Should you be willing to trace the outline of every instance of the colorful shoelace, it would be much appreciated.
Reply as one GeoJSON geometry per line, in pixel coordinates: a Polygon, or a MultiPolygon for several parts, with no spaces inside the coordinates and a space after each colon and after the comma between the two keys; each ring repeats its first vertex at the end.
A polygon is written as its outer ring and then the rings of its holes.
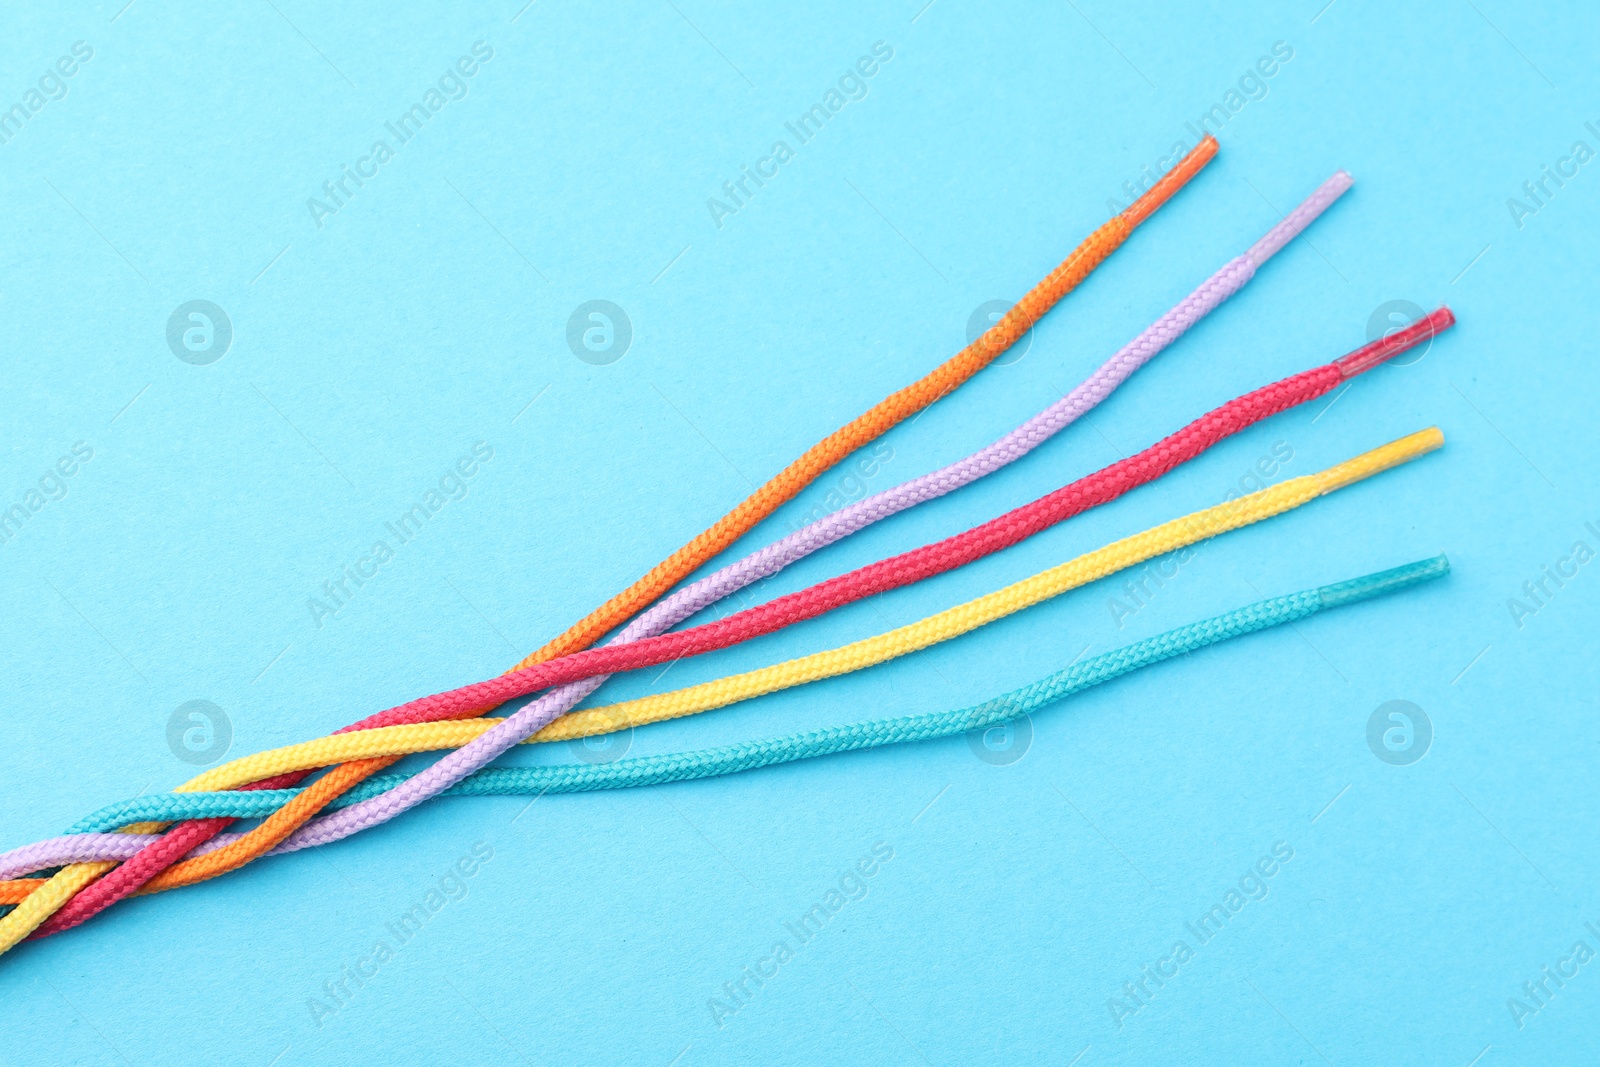
{"type": "MultiPolygon", "coordinates": [[[[454,707],[517,696],[550,685],[580,680],[582,676],[649,666],[722,647],[810,618],[827,610],[949,570],[1009,546],[1155,478],[1230,435],[1291,406],[1325,395],[1340,383],[1448,327],[1454,318],[1444,308],[1408,330],[1318,368],[1231,401],[1143,452],[967,532],[869,566],[716,622],[665,636],[569,656],[482,684],[494,690],[470,686],[372,717],[362,732],[340,734],[299,748],[319,765],[376,757],[360,753],[358,738],[376,729],[455,719],[454,707]]],[[[477,770],[523,739],[537,733],[539,740],[562,740],[628,728],[721,706],[790,685],[781,667],[571,715],[555,724],[564,697],[549,693],[504,719],[447,724],[446,730],[411,731],[427,749],[463,746],[392,793],[327,817],[274,845],[280,851],[327,843],[387,820],[477,770]],[[441,745],[430,738],[451,738],[441,745]]],[[[223,766],[195,779],[192,788],[217,788],[225,776],[228,787],[303,768],[262,761],[223,766]]],[[[241,847],[224,861],[197,858],[168,871],[172,888],[197,875],[210,876],[247,850],[241,847]]],[[[1296,478],[1275,488],[1310,488],[1315,483],[1296,478]]]]}
{"type": "MultiPolygon", "coordinates": [[[[842,459],[959,386],[1006,349],[1129,237],[1131,233],[1215,156],[1217,143],[1208,136],[1133,204],[1096,231],[981,338],[926,377],[895,394],[815,446],[723,518],[630,587],[518,665],[518,670],[583,648],[628,619],[756,525],[842,459]]],[[[178,826],[105,878],[111,868],[100,864],[73,865],[50,880],[48,892],[37,892],[0,920],[0,952],[38,928],[41,935],[74,926],[135,891],[226,826],[228,820],[200,820],[178,826]]],[[[385,757],[336,767],[270,819],[273,833],[289,833],[337,795],[393,762],[385,757]]],[[[295,785],[296,779],[251,783],[259,789],[295,785]]]]}

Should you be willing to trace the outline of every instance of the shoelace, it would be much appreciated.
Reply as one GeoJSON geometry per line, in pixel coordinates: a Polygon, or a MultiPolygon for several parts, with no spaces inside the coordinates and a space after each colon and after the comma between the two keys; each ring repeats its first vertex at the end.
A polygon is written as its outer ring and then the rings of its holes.
{"type": "MultiPolygon", "coordinates": [[[[1099,228],[978,340],[924,378],[894,394],[812,448],[729,513],[624,591],[517,665],[517,670],[585,647],[624,622],[743,535],[839,461],[964,383],[1029,330],[1048,309],[1074,288],[1216,155],[1217,143],[1208,135],[1127,209],[1099,228]]],[[[177,826],[111,877],[102,877],[112,868],[101,865],[75,865],[54,876],[49,894],[36,893],[0,921],[0,954],[48,921],[40,936],[74,926],[133,892],[227,825],[227,820],[203,820],[177,826]]],[[[272,831],[289,833],[334,796],[393,762],[380,759],[336,768],[306,791],[314,796],[290,803],[272,831]]],[[[266,788],[294,785],[297,779],[253,783],[266,788]]]]}
{"type": "MultiPolygon", "coordinates": [[[[656,641],[691,638],[702,631],[726,638],[746,632],[741,620],[765,613],[783,620],[815,614],[831,603],[825,592],[833,584],[849,588],[849,601],[937,573],[1006,546],[1159,475],[1229,435],[1287,407],[1325,394],[1338,384],[1448,327],[1454,321],[1448,309],[1441,309],[1402,332],[1325,365],[1235,399],[1141,453],[966,533],[857,571],[755,609],[656,641]]],[[[465,745],[391,794],[324,818],[295,835],[282,834],[267,844],[281,852],[336,840],[399,814],[470,774],[559,714],[548,696],[499,722],[451,724],[448,730],[412,730],[405,734],[411,752],[465,745]]],[[[783,680],[789,665],[568,717],[541,741],[588,735],[702,711],[797,683],[783,680]]],[[[359,746],[375,744],[369,734],[382,726],[375,724],[361,733],[348,733],[228,763],[193,780],[184,789],[228,787],[340,761],[392,758],[397,752],[370,753],[359,746]]],[[[180,862],[145,886],[148,891],[173,888],[227,872],[266,850],[260,844],[274,832],[273,821],[327,805],[314,786],[299,793],[260,828],[222,847],[180,862]]],[[[652,645],[649,641],[567,657],[480,685],[534,684],[527,680],[611,652],[629,654],[652,645]]],[[[481,698],[481,689],[467,687],[442,696],[475,705],[481,698]]],[[[649,662],[660,662],[686,653],[670,645],[649,662]]]]}
{"type": "MultiPolygon", "coordinates": [[[[449,796],[536,795],[638,787],[714,777],[844,752],[952,736],[998,725],[1041,710],[1060,700],[1126,674],[1240,636],[1291,623],[1322,612],[1398,592],[1449,574],[1448,559],[1442,555],[1364,576],[1264,600],[1098,655],[993,699],[961,709],[869,721],[696,751],[628,759],[609,764],[481,770],[444,793],[449,796]]],[[[105,832],[138,820],[175,820],[211,817],[250,818],[267,814],[298,791],[288,789],[265,792],[172,793],[142,797],[109,806],[80,822],[77,832],[0,856],[0,902],[22,902],[43,880],[18,877],[48,867],[88,860],[112,861],[126,858],[155,836],[105,832]]],[[[389,775],[371,779],[334,802],[334,807],[358,803],[407,781],[407,775],[389,775]]]]}
{"type": "MultiPolygon", "coordinates": [[[[963,709],[865,721],[708,749],[605,763],[486,769],[450,788],[445,797],[496,797],[622,789],[715,777],[838,753],[952,736],[999,725],[1131,672],[1233,638],[1406,589],[1450,574],[1450,560],[1440,556],[1254,603],[1086,659],[1028,685],[963,709]]],[[[108,832],[141,819],[190,819],[219,816],[247,819],[267,813],[299,790],[284,789],[262,792],[164,793],[108,805],[81,822],[76,832],[0,855],[0,902],[23,902],[44,880],[20,876],[71,862],[124,860],[156,835],[108,832]]],[[[404,774],[389,774],[358,785],[333,805],[358,803],[406,781],[404,774]]]]}

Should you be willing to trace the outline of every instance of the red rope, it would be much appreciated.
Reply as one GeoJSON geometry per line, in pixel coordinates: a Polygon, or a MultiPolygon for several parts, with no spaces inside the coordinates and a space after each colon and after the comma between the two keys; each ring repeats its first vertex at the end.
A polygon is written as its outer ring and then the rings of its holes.
{"type": "Polygon", "coordinates": [[[1045,529],[1151,481],[1231,435],[1278,412],[1328,393],[1339,384],[1449,327],[1455,319],[1448,309],[1441,309],[1404,330],[1318,368],[1303,372],[1236,398],[1140,452],[995,519],[948,538],[878,562],[711,623],[626,644],[588,649],[451,691],[420,698],[366,718],[346,730],[461,718],[541,689],[599,675],[634,670],[717,650],[819,615],[852,602],[941,574],[1013,545],[1045,529]]]}
{"type": "MultiPolygon", "coordinates": [[[[1455,320],[1448,308],[1441,308],[1407,328],[1324,365],[1284,379],[1229,401],[1141,452],[965,532],[858,569],[711,623],[626,644],[587,649],[449,691],[420,698],[368,717],[337,732],[469,717],[537,690],[598,675],[638,669],[725,648],[862,599],[941,574],[1001,550],[1157,478],[1228,437],[1272,415],[1330,392],[1336,386],[1452,326],[1455,320]]],[[[187,821],[100,880],[109,899],[70,903],[32,934],[40,938],[83,921],[118,897],[124,881],[136,887],[218,832],[230,819],[187,821]]],[[[271,788],[295,785],[313,772],[305,771],[273,777],[271,788]]],[[[243,788],[266,788],[265,782],[243,788]]]]}

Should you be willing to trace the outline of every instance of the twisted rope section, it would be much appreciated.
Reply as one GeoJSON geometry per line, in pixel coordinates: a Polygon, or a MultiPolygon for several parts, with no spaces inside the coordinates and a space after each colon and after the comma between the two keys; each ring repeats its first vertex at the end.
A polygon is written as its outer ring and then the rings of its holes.
{"type": "MultiPolygon", "coordinates": [[[[857,570],[717,622],[633,644],[585,652],[494,679],[395,710],[411,714],[375,716],[380,724],[231,761],[201,774],[180,788],[185,792],[217,789],[345,760],[485,741],[506,748],[528,734],[531,706],[497,723],[444,723],[458,702],[471,705],[487,690],[503,700],[519,694],[511,687],[569,681],[603,656],[631,668],[669,660],[703,648],[702,641],[777,628],[772,616],[787,622],[951,568],[1007,546],[1164,472],[1217,440],[1296,403],[1323,395],[1343,380],[1335,364],[1328,364],[1239,397],[1136,455],[969,531],[857,570]]],[[[1175,548],[1292,508],[1351,479],[1373,473],[1368,456],[1398,462],[1438,446],[1443,437],[1427,430],[1315,475],[1306,475],[1158,526],[921,622],[849,646],[715,682],[568,715],[536,732],[537,741],[563,740],[622,729],[721,706],[780,688],[859,669],[890,647],[897,656],[966,631],[1070,588],[1175,548]],[[911,647],[897,642],[913,632],[922,643],[911,647]],[[773,686],[756,691],[745,687],[757,678],[773,686]],[[799,663],[811,673],[795,674],[799,663]]],[[[473,757],[466,747],[447,759],[473,757]]]]}
{"type": "MultiPolygon", "coordinates": [[[[1193,540],[1206,536],[1212,522],[1230,529],[1345,486],[1439,447],[1443,437],[1434,427],[1376,448],[1335,466],[1168,523],[1037,575],[1033,578],[877,638],[719,682],[714,686],[763,684],[761,677],[781,672],[803,679],[814,664],[842,655],[845,662],[862,662],[861,653],[876,645],[907,651],[921,646],[931,630],[953,635],[1045,598],[1054,584],[1070,584],[1100,575],[1119,561],[1135,562],[1166,549],[1135,548],[1140,540],[1164,540],[1178,533],[1193,540]]],[[[154,839],[149,835],[83,833],[40,843],[0,855],[0,879],[69,861],[81,864],[102,856],[119,859],[154,839]]],[[[79,829],[118,824],[133,815],[166,814],[176,805],[188,816],[258,815],[284,800],[293,800],[297,790],[277,790],[265,806],[246,793],[170,794],[165,798],[142,798],[102,812],[80,824],[79,829]],[[202,807],[182,810],[191,800],[202,807]]],[[[1422,569],[1417,574],[1405,567],[1322,588],[1317,593],[1324,607],[1336,606],[1397,589],[1447,568],[1442,558],[1410,566],[1422,569]]],[[[385,740],[397,727],[293,746],[250,759],[274,759],[295,767],[292,755],[332,741],[347,744],[385,740]]],[[[539,773],[576,774],[579,785],[603,780],[583,777],[604,768],[539,768],[539,773]]],[[[637,773],[639,760],[610,765],[620,773],[637,773]]],[[[448,723],[451,729],[471,727],[470,723],[448,723]]],[[[281,847],[274,852],[293,851],[293,847],[281,847]]],[[[486,780],[502,782],[513,780],[498,777],[486,780]]]]}
{"type": "MultiPolygon", "coordinates": [[[[463,717],[482,703],[498,704],[548,686],[573,682],[596,675],[638,669],[718,649],[821,614],[840,606],[944,572],[1010,546],[1087,509],[1109,501],[1171,470],[1224,438],[1292,406],[1326,394],[1341,383],[1451,326],[1455,317],[1443,307],[1404,330],[1325,365],[1276,382],[1230,401],[1139,453],[995,519],[957,535],[878,562],[714,622],[681,631],[585,651],[445,693],[424,697],[363,720],[362,729],[463,717]]],[[[602,732],[577,725],[606,709],[574,713],[541,734],[544,741],[602,732]]],[[[220,768],[194,780],[201,783],[224,769],[220,768]]],[[[518,715],[497,726],[510,730],[518,715]]]]}
{"type": "MultiPolygon", "coordinates": [[[[860,670],[942,642],[1145,560],[1281,513],[1439,447],[1444,439],[1435,428],[1401,438],[1315,475],[1305,476],[1161,525],[934,616],[869,639],[725,679],[570,716],[537,735],[537,740],[552,740],[638,726],[713,709],[799,685],[860,670]]],[[[360,805],[316,821],[280,845],[279,852],[331,842],[414,803],[410,783],[360,805]]],[[[465,759],[465,748],[446,756],[431,771],[465,759]]],[[[492,730],[511,734],[509,719],[492,730]]],[[[509,747],[502,736],[499,751],[509,747]]]]}
{"type": "MultiPolygon", "coordinates": [[[[1128,209],[1099,228],[978,340],[924,378],[894,394],[813,447],[712,526],[560,636],[518,663],[518,669],[586,646],[639,611],[775,511],[837,462],[960,386],[1018,339],[1130,236],[1131,232],[1215,157],[1218,143],[1209,134],[1128,209]]],[[[137,856],[83,892],[74,891],[72,901],[55,917],[12,914],[0,918],[0,954],[37,928],[43,917],[50,920],[37,937],[70,928],[137,890],[173,861],[213,836],[219,827],[193,823],[175,828],[166,850],[137,856]]],[[[212,877],[232,868],[221,862],[193,870],[197,876],[212,877]]],[[[269,847],[266,834],[259,836],[257,854],[269,847]]],[[[252,858],[244,848],[234,867],[252,858]]],[[[486,705],[472,714],[481,714],[495,705],[486,705]]],[[[360,776],[346,776],[352,785],[360,776]]]]}
{"type": "MultiPolygon", "coordinates": [[[[974,615],[971,604],[952,610],[948,632],[867,656],[856,646],[717,683],[578,714],[539,734],[540,741],[587,735],[701,711],[793,685],[854,670],[953,636],[1084,582],[1206,536],[1273,514],[1438,445],[1437,431],[1415,435],[1319,475],[1295,480],[1102,549],[1103,560],[1092,563],[1086,558],[1063,566],[1056,591],[1018,596],[1022,583],[1000,593],[991,613],[974,615]],[[1078,573],[1068,577],[1063,570],[1077,564],[1078,573]]],[[[530,731],[514,717],[498,724],[450,724],[450,733],[432,735],[404,727],[345,735],[238,761],[201,776],[185,788],[202,789],[332,762],[462,744],[472,731],[487,729],[503,735],[492,741],[495,756],[530,731]]],[[[1190,425],[1231,432],[1304,399],[1323,394],[1350,375],[1375,364],[1361,352],[1259,390],[1190,425]]],[[[286,840],[280,828],[272,830],[278,852],[330,841],[397,814],[437,791],[438,766],[393,795],[367,801],[361,809],[330,817],[286,840]]],[[[1152,477],[1186,456],[1182,431],[1131,460],[1145,462],[1152,477]]],[[[487,761],[468,747],[440,762],[451,783],[487,761]]],[[[1432,316],[1405,338],[1383,342],[1383,352],[1391,355],[1451,321],[1447,311],[1432,316]]],[[[297,800],[296,811],[317,810],[336,788],[314,789],[297,800]]],[[[197,857],[174,879],[209,869],[209,857],[197,857]]],[[[244,846],[234,843],[223,852],[227,863],[238,857],[244,846]]],[[[1038,503],[1072,497],[1060,491],[1038,503]]],[[[1004,534],[1007,523],[985,525],[1004,534]]],[[[1123,461],[1127,469],[1139,470],[1138,462],[1123,461]]],[[[929,548],[949,547],[954,538],[929,548]]],[[[942,563],[955,565],[947,551],[942,563]]]]}

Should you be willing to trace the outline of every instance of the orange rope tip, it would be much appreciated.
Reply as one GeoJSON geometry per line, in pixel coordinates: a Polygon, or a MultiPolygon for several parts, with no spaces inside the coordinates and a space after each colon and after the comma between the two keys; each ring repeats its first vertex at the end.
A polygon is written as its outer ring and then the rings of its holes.
{"type": "Polygon", "coordinates": [[[1156,182],[1152,187],[1120,215],[1134,225],[1141,224],[1216,156],[1220,145],[1211,134],[1207,133],[1195,147],[1187,153],[1156,182]]]}

